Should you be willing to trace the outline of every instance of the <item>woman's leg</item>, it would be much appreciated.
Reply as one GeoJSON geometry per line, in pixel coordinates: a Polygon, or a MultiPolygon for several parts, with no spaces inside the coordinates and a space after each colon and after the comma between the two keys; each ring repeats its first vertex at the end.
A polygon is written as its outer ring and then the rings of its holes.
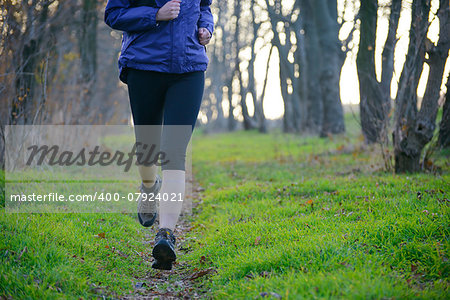
{"type": "MultiPolygon", "coordinates": [[[[167,194],[166,198],[171,199],[174,195],[176,200],[184,200],[185,190],[185,162],[186,150],[193,130],[195,125],[203,96],[204,84],[204,72],[190,72],[192,73],[177,74],[169,85],[166,94],[164,110],[164,124],[162,138],[162,148],[169,154],[170,162],[162,166],[163,174],[163,181],[160,193],[161,197],[167,194]],[[172,126],[174,125],[186,125],[184,126],[172,126]]],[[[165,228],[174,229],[180,215],[183,201],[160,201],[160,228],[165,228]]]]}
{"type": "MultiPolygon", "coordinates": [[[[164,100],[167,87],[165,78],[162,77],[166,74],[141,70],[129,69],[127,78],[128,82],[128,89],[133,120],[135,126],[136,142],[144,143],[148,144],[151,143],[159,145],[160,130],[159,126],[162,125],[164,100]],[[140,125],[158,125],[158,127],[143,126],[140,125]]],[[[156,165],[147,165],[139,164],[138,168],[144,186],[148,188],[154,185],[158,169],[156,165]]]]}
{"type": "Polygon", "coordinates": [[[134,123],[134,127],[136,139],[136,150],[138,167],[142,182],[140,189],[140,194],[137,203],[138,220],[142,226],[149,227],[153,225],[156,219],[157,213],[157,204],[154,195],[159,192],[161,185],[161,180],[157,177],[158,167],[153,160],[156,153],[160,151],[161,128],[163,115],[163,109],[167,87],[167,74],[158,72],[146,71],[130,69],[128,73],[128,87],[130,102],[134,123]]]}

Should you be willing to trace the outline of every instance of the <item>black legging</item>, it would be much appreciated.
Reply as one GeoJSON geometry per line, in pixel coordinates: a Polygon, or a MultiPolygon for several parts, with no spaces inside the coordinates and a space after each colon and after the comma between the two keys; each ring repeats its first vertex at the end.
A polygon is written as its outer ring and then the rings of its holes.
{"type": "Polygon", "coordinates": [[[185,170],[185,159],[186,149],[196,122],[203,95],[204,85],[204,71],[199,71],[180,74],[128,69],[127,79],[130,102],[135,128],[136,140],[138,144],[138,153],[144,154],[145,150],[139,147],[139,143],[148,145],[155,144],[158,148],[161,142],[161,151],[166,154],[166,163],[161,166],[163,170],[185,170]],[[161,136],[161,125],[164,125],[162,131],[162,141],[158,140],[161,136]],[[138,126],[140,125],[159,125],[157,126],[138,126]],[[186,125],[184,126],[165,126],[167,125],[186,125]]]}

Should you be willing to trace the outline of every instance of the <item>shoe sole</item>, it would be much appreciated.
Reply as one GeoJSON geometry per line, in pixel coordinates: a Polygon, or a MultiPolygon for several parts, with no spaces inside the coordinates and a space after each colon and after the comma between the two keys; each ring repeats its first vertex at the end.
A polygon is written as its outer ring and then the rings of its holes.
{"type": "Polygon", "coordinates": [[[172,249],[167,241],[163,240],[161,240],[154,248],[152,252],[152,256],[155,258],[155,262],[152,264],[152,268],[166,270],[171,270],[173,262],[175,262],[176,258],[176,254],[175,253],[172,249]]]}

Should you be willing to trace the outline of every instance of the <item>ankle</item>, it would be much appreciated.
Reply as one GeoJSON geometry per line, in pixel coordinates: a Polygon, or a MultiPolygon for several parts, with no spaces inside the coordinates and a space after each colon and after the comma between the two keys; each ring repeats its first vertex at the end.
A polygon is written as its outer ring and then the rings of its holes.
{"type": "Polygon", "coordinates": [[[151,188],[155,185],[156,181],[156,177],[154,180],[142,180],[142,185],[146,188],[151,188]]]}
{"type": "Polygon", "coordinates": [[[168,230],[166,229],[171,230],[169,231],[173,233],[175,230],[175,226],[170,226],[172,225],[161,223],[160,221],[160,226],[159,231],[164,230],[168,230]]]}

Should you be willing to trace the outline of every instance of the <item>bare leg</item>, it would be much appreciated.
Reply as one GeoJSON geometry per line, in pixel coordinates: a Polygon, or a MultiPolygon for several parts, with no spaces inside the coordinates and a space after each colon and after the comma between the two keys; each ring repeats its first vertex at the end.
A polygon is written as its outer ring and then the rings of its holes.
{"type": "Polygon", "coordinates": [[[154,185],[158,169],[159,168],[155,165],[149,166],[139,165],[138,167],[140,175],[140,176],[145,187],[149,188],[153,186],[154,185]]]}
{"type": "Polygon", "coordinates": [[[160,192],[159,213],[160,219],[159,224],[160,228],[168,228],[174,230],[177,222],[180,215],[185,194],[185,170],[162,170],[163,175],[162,186],[160,192]]]}

